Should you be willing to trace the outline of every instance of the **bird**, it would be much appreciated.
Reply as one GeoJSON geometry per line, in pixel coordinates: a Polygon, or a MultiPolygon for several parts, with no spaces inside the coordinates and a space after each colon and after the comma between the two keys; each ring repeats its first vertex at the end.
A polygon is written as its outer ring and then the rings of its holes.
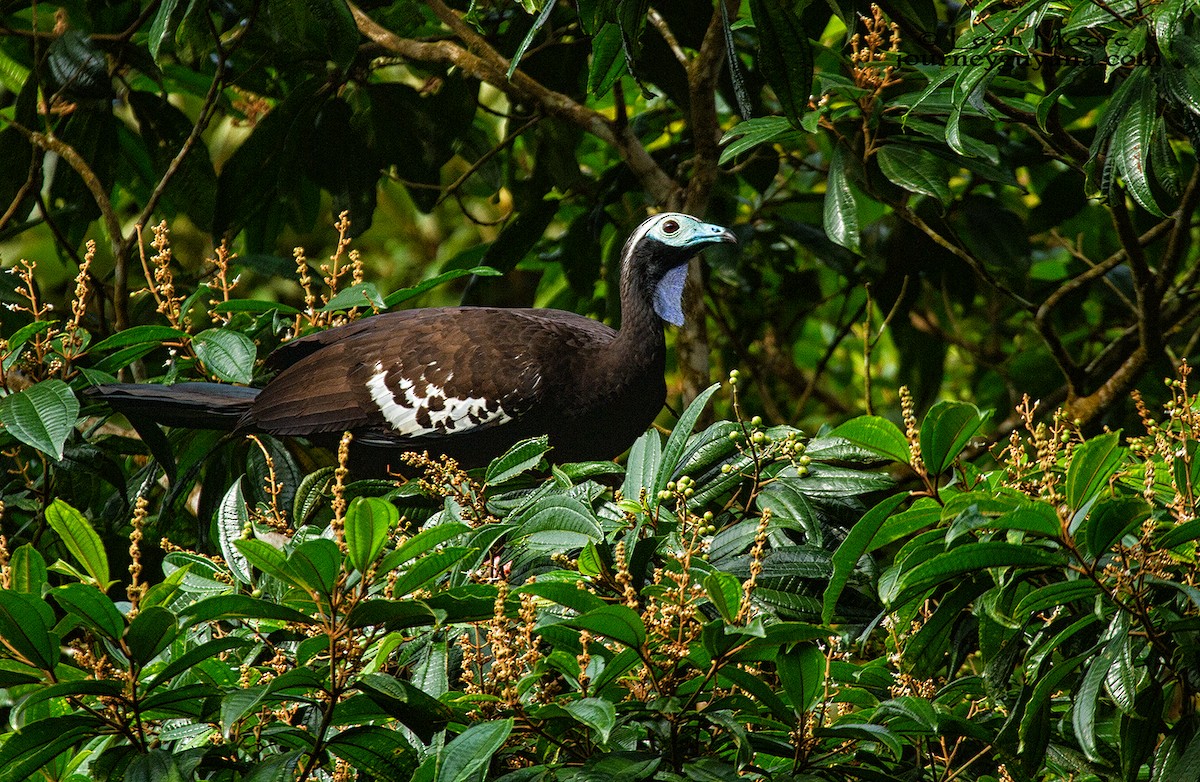
{"type": "Polygon", "coordinates": [[[335,442],[345,430],[352,433],[354,448],[384,472],[399,466],[403,451],[451,456],[464,466],[483,466],[520,440],[547,435],[552,460],[563,463],[613,459],[628,449],[655,419],[666,401],[664,322],[683,326],[682,298],[689,260],[706,246],[737,242],[731,230],[675,211],[646,218],[629,236],[620,255],[620,330],[575,313],[545,308],[446,307],[414,309],[379,314],[286,342],[267,357],[264,367],[275,375],[261,388],[204,382],[174,384],[115,383],[93,386],[83,393],[128,416],[168,426],[220,430],[335,442]]]}

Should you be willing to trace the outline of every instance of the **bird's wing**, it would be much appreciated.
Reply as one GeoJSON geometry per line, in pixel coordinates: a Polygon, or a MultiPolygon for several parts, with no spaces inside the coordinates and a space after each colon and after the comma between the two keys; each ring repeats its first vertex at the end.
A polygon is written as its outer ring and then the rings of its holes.
{"type": "Polygon", "coordinates": [[[544,402],[548,389],[557,384],[553,375],[553,355],[572,349],[572,343],[609,337],[613,332],[600,323],[566,313],[482,308],[452,308],[437,310],[420,310],[377,316],[334,331],[341,333],[313,349],[311,343],[303,347],[307,354],[293,362],[265,387],[245,422],[275,434],[302,435],[362,429],[400,444],[419,438],[437,438],[495,427],[518,419],[544,402]]]}

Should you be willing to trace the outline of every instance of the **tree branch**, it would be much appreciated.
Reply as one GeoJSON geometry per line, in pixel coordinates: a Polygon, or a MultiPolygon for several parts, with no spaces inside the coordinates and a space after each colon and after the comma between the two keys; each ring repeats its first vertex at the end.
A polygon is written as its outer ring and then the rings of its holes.
{"type": "Polygon", "coordinates": [[[612,120],[563,94],[549,89],[519,70],[514,73],[511,80],[505,76],[510,62],[440,0],[427,0],[429,6],[439,18],[466,45],[466,49],[450,41],[423,42],[401,38],[377,23],[353,3],[349,5],[361,33],[387,51],[409,60],[441,63],[454,66],[502,91],[513,101],[538,105],[543,112],[577,126],[614,148],[654,200],[661,205],[669,203],[678,191],[678,186],[658,165],[629,129],[617,126],[612,120]]]}

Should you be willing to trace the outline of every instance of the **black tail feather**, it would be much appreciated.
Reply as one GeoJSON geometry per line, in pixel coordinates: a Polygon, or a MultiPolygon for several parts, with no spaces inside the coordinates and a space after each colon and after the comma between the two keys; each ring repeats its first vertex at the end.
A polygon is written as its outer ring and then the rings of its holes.
{"type": "Polygon", "coordinates": [[[235,430],[260,391],[253,388],[213,383],[194,382],[171,385],[129,383],[105,384],[84,390],[84,396],[105,403],[116,412],[169,426],[180,426],[196,429],[235,430]]]}

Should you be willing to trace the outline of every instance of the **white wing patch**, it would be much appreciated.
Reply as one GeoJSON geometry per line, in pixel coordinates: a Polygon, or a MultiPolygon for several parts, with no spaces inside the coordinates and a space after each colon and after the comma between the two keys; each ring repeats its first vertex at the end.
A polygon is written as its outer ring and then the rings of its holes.
{"type": "Polygon", "coordinates": [[[424,373],[416,382],[408,378],[400,378],[398,387],[395,391],[387,385],[387,373],[381,362],[377,362],[373,373],[366,384],[369,395],[393,430],[402,435],[415,436],[465,431],[486,424],[499,424],[513,419],[505,412],[498,401],[475,397],[460,398],[447,395],[444,388],[425,381],[424,373]]]}

